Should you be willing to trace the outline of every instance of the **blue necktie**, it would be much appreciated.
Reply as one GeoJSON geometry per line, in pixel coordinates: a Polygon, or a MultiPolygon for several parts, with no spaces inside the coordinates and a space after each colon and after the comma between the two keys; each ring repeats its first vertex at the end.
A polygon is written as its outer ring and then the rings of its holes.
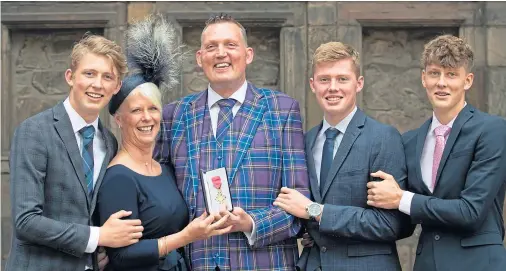
{"type": "Polygon", "coordinates": [[[326,139],[323,146],[321,165],[320,174],[320,191],[323,195],[326,179],[330,170],[334,157],[333,153],[334,149],[335,143],[336,138],[339,133],[339,130],[332,128],[328,128],[325,132],[326,139]]]}
{"type": "Polygon", "coordinates": [[[236,102],[236,100],[231,98],[227,98],[229,99],[222,99],[217,102],[220,107],[220,111],[218,116],[218,120],[216,134],[216,141],[220,144],[222,144],[223,139],[226,135],[229,130],[230,127],[233,120],[233,116],[232,109],[236,102]]]}
{"type": "Polygon", "coordinates": [[[93,146],[93,141],[95,130],[94,126],[87,126],[78,131],[83,139],[82,153],[83,165],[83,169],[85,176],[85,181],[86,179],[88,193],[91,195],[93,191],[93,173],[94,169],[93,146]]]}

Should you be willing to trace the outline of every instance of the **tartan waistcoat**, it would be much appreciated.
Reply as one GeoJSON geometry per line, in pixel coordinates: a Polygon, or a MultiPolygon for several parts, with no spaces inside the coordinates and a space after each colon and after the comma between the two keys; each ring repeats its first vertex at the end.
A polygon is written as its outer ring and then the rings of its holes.
{"type": "MultiPolygon", "coordinates": [[[[209,109],[206,107],[204,115],[203,126],[200,150],[200,167],[201,173],[215,169],[225,167],[227,172],[227,177],[230,178],[231,167],[234,156],[234,151],[237,140],[237,128],[240,127],[240,117],[234,118],[228,133],[224,136],[223,143],[219,144],[216,140],[212,129],[209,109]]],[[[195,242],[190,245],[191,257],[196,269],[213,270],[215,266],[219,266],[221,270],[230,270],[230,259],[229,242],[228,240],[230,235],[236,235],[236,239],[240,233],[234,233],[229,235],[214,236],[209,239],[195,242]]],[[[205,203],[203,197],[203,191],[199,184],[196,200],[196,217],[200,216],[205,210],[205,203]]],[[[236,201],[232,195],[232,201],[234,206],[241,205],[236,201]]],[[[232,181],[227,180],[230,186],[232,181]]]]}

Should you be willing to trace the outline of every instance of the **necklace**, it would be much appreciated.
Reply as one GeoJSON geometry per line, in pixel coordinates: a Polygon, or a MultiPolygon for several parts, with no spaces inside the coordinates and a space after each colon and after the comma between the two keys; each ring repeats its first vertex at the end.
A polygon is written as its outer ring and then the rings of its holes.
{"type": "MultiPolygon", "coordinates": [[[[133,157],[128,151],[126,148],[121,148],[126,151],[126,153],[130,156],[133,161],[137,162],[133,157]]],[[[153,161],[151,158],[149,162],[151,166],[150,168],[152,169],[152,161],[153,161]]],[[[147,169],[148,167],[148,162],[144,162],[144,164],[146,167],[147,169]]]]}

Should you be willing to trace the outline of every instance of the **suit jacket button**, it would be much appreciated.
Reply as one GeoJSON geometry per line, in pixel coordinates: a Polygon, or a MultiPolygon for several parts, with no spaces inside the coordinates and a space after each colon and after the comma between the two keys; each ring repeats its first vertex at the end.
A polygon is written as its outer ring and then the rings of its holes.
{"type": "Polygon", "coordinates": [[[328,249],[324,246],[321,247],[321,252],[325,253],[327,250],[328,249]]]}
{"type": "Polygon", "coordinates": [[[437,233],[434,237],[434,238],[436,241],[440,240],[440,237],[437,233]]]}

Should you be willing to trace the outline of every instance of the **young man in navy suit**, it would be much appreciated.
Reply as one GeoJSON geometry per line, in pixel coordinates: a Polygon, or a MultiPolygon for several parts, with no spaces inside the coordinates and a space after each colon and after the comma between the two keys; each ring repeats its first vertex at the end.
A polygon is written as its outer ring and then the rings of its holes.
{"type": "Polygon", "coordinates": [[[323,121],[305,134],[305,150],[311,190],[311,200],[295,189],[284,187],[274,203],[294,216],[305,219],[307,231],[314,241],[314,245],[304,249],[297,266],[300,270],[313,271],[318,270],[347,271],[378,270],[401,271],[395,241],[404,237],[404,230],[409,223],[407,216],[396,210],[385,210],[367,206],[367,183],[372,180],[370,173],[382,170],[391,172],[403,188],[406,177],[406,168],[401,136],[395,128],[372,119],[356,106],[357,94],[361,91],[364,84],[364,78],[360,73],[360,59],[358,51],[351,46],[338,42],[329,42],[319,46],[313,56],[313,75],[310,81],[311,90],[324,113],[323,121]]]}
{"type": "Polygon", "coordinates": [[[408,171],[408,190],[401,190],[391,175],[383,172],[376,172],[371,175],[385,179],[381,182],[369,182],[368,187],[368,205],[376,207],[390,209],[397,209],[409,215],[413,224],[421,224],[422,231],[416,252],[415,270],[504,270],[506,266],[506,251],[503,245],[504,234],[503,203],[505,198],[506,176],[506,120],[484,113],[465,102],[465,94],[471,87],[474,76],[471,70],[473,63],[473,52],[468,44],[458,37],[445,35],[438,37],[426,44],[422,57],[422,82],[433,108],[433,116],[420,127],[403,135],[403,141],[408,171]]]}

